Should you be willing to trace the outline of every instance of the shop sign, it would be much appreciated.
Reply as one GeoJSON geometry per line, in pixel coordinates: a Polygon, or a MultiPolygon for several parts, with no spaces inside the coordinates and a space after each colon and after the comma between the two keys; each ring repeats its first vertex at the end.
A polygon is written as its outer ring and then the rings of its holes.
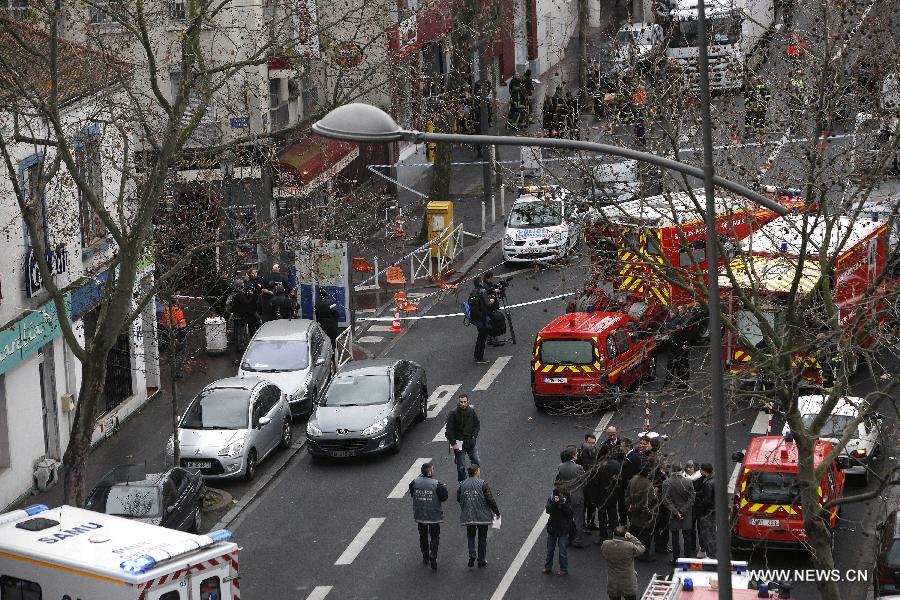
{"type": "MultiPolygon", "coordinates": [[[[23,318],[11,326],[0,332],[0,374],[7,372],[19,363],[61,334],[62,330],[54,303],[50,301],[37,310],[30,312],[23,318]]],[[[68,319],[70,300],[68,293],[65,297],[66,313],[68,319]]]]}

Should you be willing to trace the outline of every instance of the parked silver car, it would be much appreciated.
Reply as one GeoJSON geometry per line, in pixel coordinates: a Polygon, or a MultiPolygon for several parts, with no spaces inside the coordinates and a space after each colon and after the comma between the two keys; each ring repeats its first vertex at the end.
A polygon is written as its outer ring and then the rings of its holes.
{"type": "MultiPolygon", "coordinates": [[[[179,421],[177,432],[180,448],[180,466],[186,469],[199,470],[205,478],[231,478],[243,476],[247,480],[253,479],[258,463],[279,445],[287,449],[292,441],[291,417],[285,394],[275,385],[260,378],[223,378],[206,386],[192,401],[179,421]]],[[[173,456],[173,441],[170,437],[169,456],[173,456]]]]}
{"type": "Polygon", "coordinates": [[[306,319],[281,319],[264,323],[250,341],[243,356],[238,373],[238,377],[260,377],[275,383],[287,394],[292,416],[311,414],[319,394],[324,389],[334,372],[333,348],[329,339],[317,322],[306,319]]]}

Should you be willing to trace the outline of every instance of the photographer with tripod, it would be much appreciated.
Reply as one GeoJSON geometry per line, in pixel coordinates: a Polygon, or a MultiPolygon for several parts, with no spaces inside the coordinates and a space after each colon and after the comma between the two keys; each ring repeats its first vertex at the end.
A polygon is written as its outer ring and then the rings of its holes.
{"type": "Polygon", "coordinates": [[[497,320],[493,313],[499,311],[501,301],[505,299],[505,291],[509,284],[506,280],[495,283],[492,271],[487,271],[475,280],[475,287],[481,289],[487,298],[494,298],[495,302],[489,318],[491,329],[487,338],[487,345],[494,346],[500,346],[505,343],[497,339],[497,336],[505,333],[505,327],[502,327],[503,331],[497,333],[493,333],[502,328],[493,321],[497,320]]]}

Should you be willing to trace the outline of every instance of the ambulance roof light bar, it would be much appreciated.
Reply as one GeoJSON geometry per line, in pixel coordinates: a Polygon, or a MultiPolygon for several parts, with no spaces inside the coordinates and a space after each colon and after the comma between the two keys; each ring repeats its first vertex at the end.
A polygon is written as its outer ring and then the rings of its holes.
{"type": "MultiPolygon", "coordinates": [[[[702,571],[713,572],[717,571],[717,567],[718,561],[711,559],[677,559],[675,569],[685,571],[702,571]]],[[[731,561],[731,571],[738,575],[744,575],[748,570],[748,563],[745,561],[731,561]]]]}
{"type": "Polygon", "coordinates": [[[182,542],[164,545],[154,549],[143,555],[123,561],[120,565],[121,569],[131,574],[141,574],[164,562],[216,544],[231,538],[232,534],[226,530],[217,530],[203,536],[199,536],[199,541],[195,539],[186,540],[182,542]]]}
{"type": "Polygon", "coordinates": [[[33,516],[42,512],[49,510],[48,506],[41,504],[34,504],[36,505],[31,505],[23,509],[13,511],[0,515],[0,525],[21,519],[27,517],[33,516]]]}
{"type": "Polygon", "coordinates": [[[802,194],[801,190],[797,188],[784,188],[777,186],[772,185],[763,186],[766,193],[775,194],[779,196],[800,197],[802,194]]]}

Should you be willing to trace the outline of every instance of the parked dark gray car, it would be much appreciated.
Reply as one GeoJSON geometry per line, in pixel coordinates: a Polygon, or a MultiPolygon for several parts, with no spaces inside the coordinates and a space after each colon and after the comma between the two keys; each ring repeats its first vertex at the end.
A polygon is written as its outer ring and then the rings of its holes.
{"type": "Polygon", "coordinates": [[[314,457],[346,457],[400,450],[403,432],[415,421],[426,419],[428,394],[426,376],[423,367],[411,361],[399,359],[380,359],[350,362],[339,369],[321,398],[307,425],[307,450],[314,457]]]}

